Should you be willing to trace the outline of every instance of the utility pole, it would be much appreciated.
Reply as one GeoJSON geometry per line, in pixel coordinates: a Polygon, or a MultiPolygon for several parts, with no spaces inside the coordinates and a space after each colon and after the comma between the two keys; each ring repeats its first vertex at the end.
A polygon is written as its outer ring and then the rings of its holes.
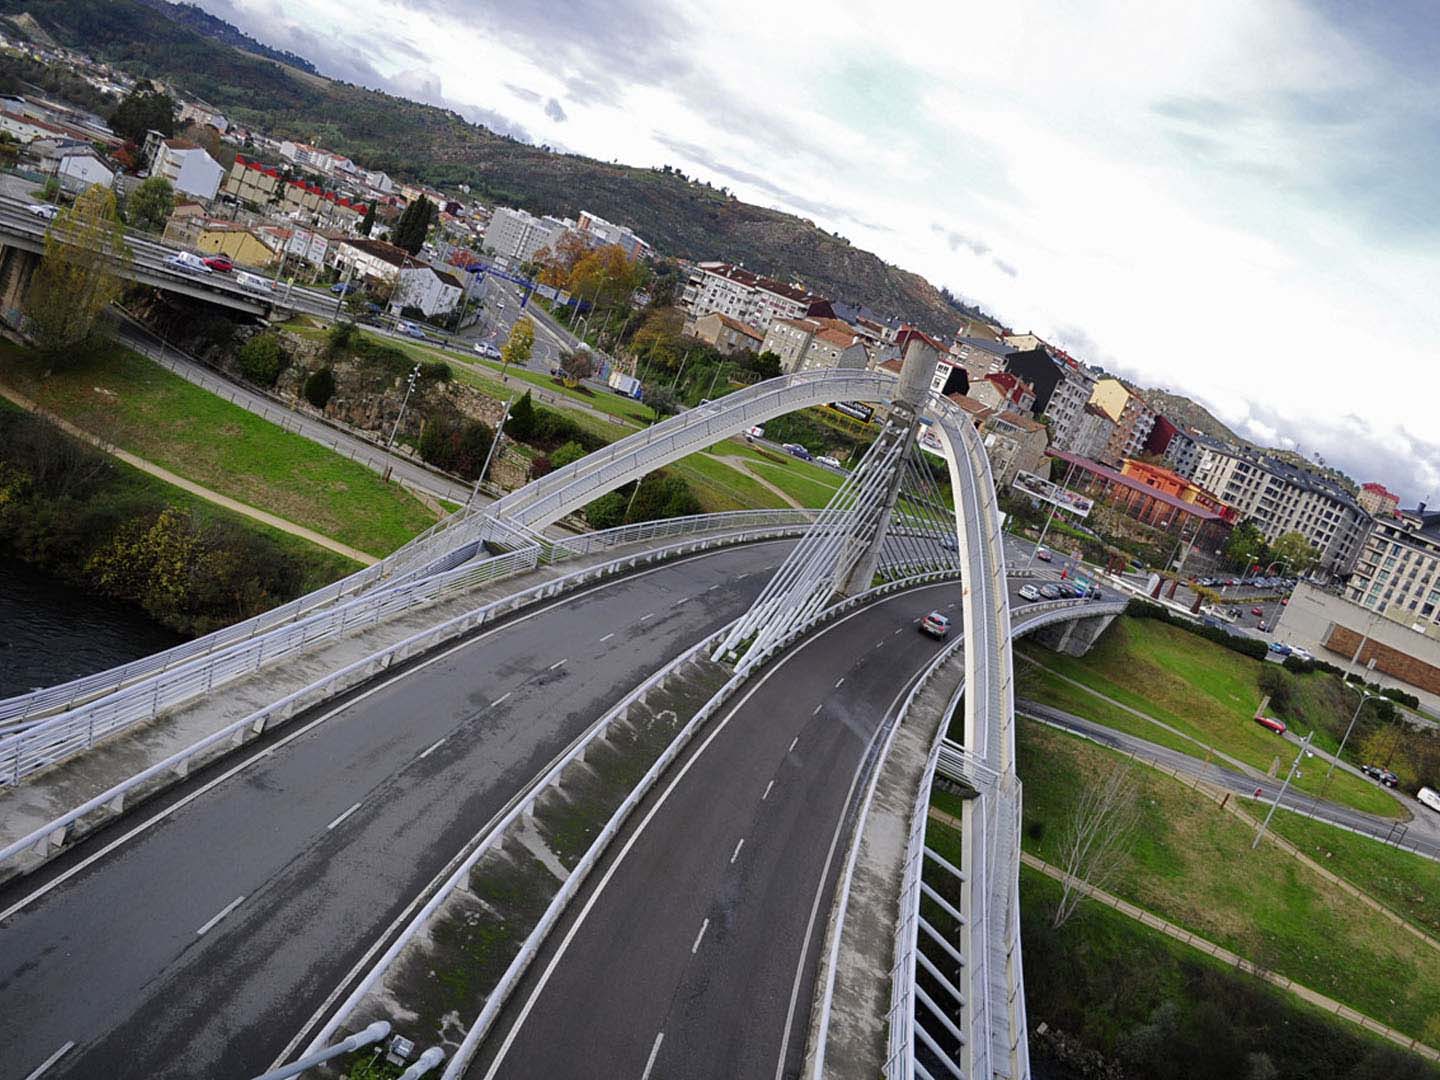
{"type": "Polygon", "coordinates": [[[501,418],[496,428],[492,442],[466,505],[470,506],[478,495],[483,481],[498,447],[503,433],[504,426],[508,419],[508,414],[515,399],[513,395],[505,404],[501,418]]]}
{"type": "Polygon", "coordinates": [[[1264,820],[1258,829],[1252,845],[1252,850],[1257,848],[1302,759],[1309,748],[1313,735],[1313,730],[1302,742],[1296,757],[1264,820]]]}
{"type": "Polygon", "coordinates": [[[386,445],[387,452],[391,447],[395,439],[409,399],[414,389],[420,373],[420,364],[418,361],[407,377],[407,390],[391,433],[386,445]]]}
{"type": "MultiPolygon", "coordinates": [[[[1027,569],[1032,568],[1035,560],[1036,554],[1042,545],[1059,507],[1058,502],[1052,502],[1052,507],[1040,537],[1032,549],[1026,565],[1027,569]]],[[[1072,460],[1069,464],[1065,478],[1061,486],[1063,490],[1068,490],[1068,485],[1073,474],[1075,464],[1072,460]]]]}

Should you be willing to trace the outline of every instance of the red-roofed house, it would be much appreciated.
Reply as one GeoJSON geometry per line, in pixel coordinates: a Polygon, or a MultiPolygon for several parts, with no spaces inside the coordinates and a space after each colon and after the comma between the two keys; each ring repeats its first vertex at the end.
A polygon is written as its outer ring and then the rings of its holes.
{"type": "Polygon", "coordinates": [[[711,345],[723,355],[730,355],[743,350],[761,351],[764,335],[736,318],[719,312],[712,312],[696,320],[694,324],[694,336],[711,345]]]}
{"type": "Polygon", "coordinates": [[[761,351],[774,352],[780,359],[781,371],[787,373],[838,368],[865,368],[869,358],[863,343],[850,327],[840,319],[778,319],[771,322],[761,344],[761,351]]]}
{"type": "Polygon", "coordinates": [[[995,372],[972,384],[969,391],[970,396],[999,412],[1014,412],[1028,415],[1032,414],[1036,395],[1030,384],[1008,372],[995,372]]]}
{"type": "Polygon", "coordinates": [[[1382,483],[1368,482],[1362,485],[1356,501],[1368,513],[1375,517],[1392,518],[1399,516],[1399,496],[1386,488],[1382,483]]]}

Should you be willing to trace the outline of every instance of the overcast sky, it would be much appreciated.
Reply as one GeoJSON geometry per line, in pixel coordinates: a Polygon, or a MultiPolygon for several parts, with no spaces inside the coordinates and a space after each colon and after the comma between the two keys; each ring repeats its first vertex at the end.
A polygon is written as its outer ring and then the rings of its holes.
{"type": "Polygon", "coordinates": [[[639,165],[672,164],[754,202],[796,212],[1095,363],[1198,399],[1239,432],[1264,443],[1296,448],[1415,499],[1440,502],[1440,375],[1434,361],[1440,306],[1440,22],[1429,0],[1371,0],[1031,3],[787,3],[546,0],[199,0],[263,41],[302,53],[326,74],[445,105],[500,131],[600,158],[639,165]]]}

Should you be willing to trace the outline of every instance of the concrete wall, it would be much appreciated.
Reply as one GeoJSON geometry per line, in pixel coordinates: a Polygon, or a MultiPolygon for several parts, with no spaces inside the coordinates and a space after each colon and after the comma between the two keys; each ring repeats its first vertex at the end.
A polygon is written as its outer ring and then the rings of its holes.
{"type": "Polygon", "coordinates": [[[1417,695],[1427,709],[1440,712],[1440,641],[1415,632],[1372,611],[1302,582],[1297,586],[1274,631],[1274,639],[1309,650],[1315,656],[1350,670],[1368,669],[1367,679],[1383,686],[1397,687],[1417,695]],[[1351,661],[1363,641],[1358,668],[1352,668],[1351,661]]]}

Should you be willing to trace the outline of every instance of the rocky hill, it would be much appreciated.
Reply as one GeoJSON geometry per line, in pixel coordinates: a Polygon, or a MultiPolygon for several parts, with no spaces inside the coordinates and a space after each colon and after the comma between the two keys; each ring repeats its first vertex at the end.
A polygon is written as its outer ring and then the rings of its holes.
{"type": "Polygon", "coordinates": [[[1210,437],[1230,442],[1248,445],[1247,441],[1234,433],[1203,406],[1186,397],[1163,390],[1142,388],[1140,392],[1147,402],[1171,421],[1182,428],[1196,430],[1210,437]]]}
{"type": "Polygon", "coordinates": [[[929,282],[795,216],[746,203],[673,170],[638,168],[553,152],[503,136],[447,110],[316,76],[233,47],[245,34],[213,17],[195,18],[192,6],[149,0],[0,0],[0,14],[29,14],[58,41],[139,75],[162,79],[209,101],[237,120],[281,136],[313,141],[345,153],[366,167],[445,187],[467,182],[482,199],[570,217],[583,208],[631,226],[663,253],[689,259],[722,259],[777,277],[795,277],[831,298],[865,304],[885,316],[899,316],[939,335],[950,336],[964,319],[929,282]]]}

